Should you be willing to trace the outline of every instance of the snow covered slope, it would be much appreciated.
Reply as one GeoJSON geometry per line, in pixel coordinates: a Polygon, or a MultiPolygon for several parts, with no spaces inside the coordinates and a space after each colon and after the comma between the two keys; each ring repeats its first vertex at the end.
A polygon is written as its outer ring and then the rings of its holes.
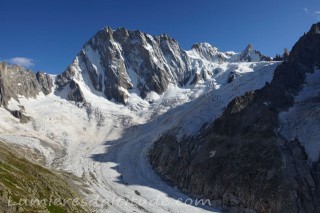
{"type": "MultiPolygon", "coordinates": [[[[89,203],[93,199],[100,201],[91,205],[99,212],[126,212],[130,211],[143,212],[207,212],[216,210],[209,207],[186,205],[185,202],[191,202],[190,198],[165,183],[153,170],[149,164],[146,155],[151,144],[164,132],[181,126],[180,136],[194,134],[204,123],[209,122],[218,117],[231,99],[247,91],[262,87],[266,82],[270,81],[277,63],[263,62],[255,63],[210,63],[211,67],[217,70],[210,81],[202,82],[182,88],[173,84],[169,85],[167,90],[161,95],[155,94],[147,96],[148,101],[138,96],[131,95],[127,105],[118,104],[105,99],[103,95],[87,85],[83,74],[74,79],[79,86],[86,100],[85,104],[66,100],[67,88],[53,92],[46,96],[42,94],[35,98],[27,99],[21,96],[19,98],[20,103],[12,99],[7,106],[13,110],[21,105],[24,106],[26,114],[32,118],[31,122],[23,125],[7,111],[0,107],[0,139],[8,143],[20,144],[21,146],[35,149],[45,157],[47,166],[69,172],[81,177],[88,186],[86,194],[89,203]],[[113,199],[121,201],[110,204],[102,203],[113,199]],[[231,74],[236,76],[232,82],[227,81],[231,74]]],[[[191,199],[194,205],[197,200],[191,199]]]]}
{"type": "Polygon", "coordinates": [[[195,134],[208,123],[219,117],[232,99],[249,91],[260,88],[272,80],[273,72],[279,63],[262,61],[262,58],[239,58],[241,54],[231,52],[223,53],[206,43],[194,45],[191,51],[183,51],[175,40],[165,35],[153,36],[137,31],[129,31],[123,28],[114,31],[107,27],[100,31],[86,44],[66,71],[56,77],[48,75],[37,77],[40,86],[34,98],[18,93],[16,98],[8,98],[6,108],[0,108],[0,141],[20,145],[27,149],[34,149],[40,159],[44,158],[47,167],[72,173],[80,178],[87,186],[83,192],[91,206],[98,212],[215,212],[212,201],[206,205],[197,204],[197,200],[191,198],[165,182],[152,170],[147,158],[147,153],[153,142],[165,132],[174,130],[179,139],[195,134]],[[11,111],[18,111],[29,118],[30,122],[22,124],[18,118],[13,117],[11,111]],[[54,79],[55,85],[49,84],[45,79],[54,79]]]}

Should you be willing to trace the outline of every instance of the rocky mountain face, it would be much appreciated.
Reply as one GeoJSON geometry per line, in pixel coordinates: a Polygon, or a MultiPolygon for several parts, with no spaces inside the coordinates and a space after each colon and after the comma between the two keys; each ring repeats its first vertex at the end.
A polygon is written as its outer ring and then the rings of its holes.
{"type": "Polygon", "coordinates": [[[255,50],[252,44],[249,44],[244,51],[239,54],[237,60],[238,61],[246,61],[250,62],[259,61],[272,61],[272,58],[269,57],[264,55],[259,51],[255,50]]]}
{"type": "MultiPolygon", "coordinates": [[[[193,196],[208,198],[216,201],[218,206],[229,206],[231,211],[238,212],[318,212],[320,200],[320,166],[319,159],[311,160],[298,138],[286,139],[279,131],[279,114],[288,110],[295,105],[295,97],[303,88],[307,73],[319,72],[320,60],[320,36],[316,31],[320,24],[318,23],[296,43],[286,61],[279,65],[275,72],[272,82],[267,84],[261,89],[247,92],[244,96],[235,98],[228,106],[221,117],[217,119],[205,129],[195,136],[178,141],[174,134],[169,132],[161,137],[150,152],[150,160],[155,169],[174,185],[193,196]]],[[[305,108],[299,110],[309,110],[305,108]]]]}
{"type": "Polygon", "coordinates": [[[105,28],[100,31],[89,41],[85,45],[74,61],[65,72],[57,77],[56,83],[60,86],[64,86],[67,84],[81,72],[85,75],[85,81],[92,86],[93,89],[104,94],[106,98],[122,103],[126,103],[130,91],[138,91],[141,97],[145,97],[147,92],[154,91],[160,94],[164,92],[167,88],[169,83],[172,83],[181,86],[187,83],[191,75],[190,68],[190,64],[186,52],[182,50],[177,42],[166,35],[152,36],[146,34],[139,31],[129,31],[123,28],[120,28],[114,31],[109,28],[105,28]]]}
{"type": "Polygon", "coordinates": [[[8,65],[3,61],[0,66],[1,88],[2,93],[1,94],[1,104],[5,106],[10,98],[18,100],[18,94],[27,98],[36,97],[41,91],[46,95],[50,93],[53,86],[53,80],[50,75],[40,72],[40,71],[35,74],[32,70],[28,70],[23,67],[15,65],[8,65]]]}
{"type": "Polygon", "coordinates": [[[206,68],[203,61],[207,61],[221,63],[231,61],[260,61],[269,59],[259,53],[259,58],[251,55],[258,53],[252,49],[240,54],[219,52],[217,48],[213,47],[209,44],[203,43],[193,45],[192,50],[187,52],[180,47],[177,41],[164,34],[159,36],[152,36],[139,31],[131,31],[121,28],[114,30],[105,27],[86,43],[71,65],[67,69],[67,70],[56,78],[56,83],[61,89],[70,84],[72,80],[80,81],[81,79],[94,91],[102,93],[108,99],[126,104],[130,93],[138,93],[143,99],[151,91],[161,94],[167,90],[169,84],[173,84],[181,87],[187,85],[196,83],[200,80],[206,80],[205,76],[208,71],[213,71],[206,68]]]}
{"type": "Polygon", "coordinates": [[[212,46],[208,43],[198,43],[193,45],[191,51],[196,55],[198,55],[198,58],[207,60],[208,61],[214,62],[218,63],[227,62],[228,58],[228,55],[225,53],[219,51],[218,48],[212,46]]]}
{"type": "MultiPolygon", "coordinates": [[[[49,94],[53,86],[53,79],[47,74],[40,72],[36,73],[36,74],[32,71],[16,65],[8,65],[3,61],[0,65],[0,106],[7,107],[8,102],[11,98],[19,102],[18,97],[19,95],[23,96],[27,98],[36,97],[41,91],[45,94],[49,94]]],[[[27,115],[26,117],[23,112],[23,107],[20,111],[10,111],[14,116],[20,118],[23,123],[28,121],[27,115]]]]}

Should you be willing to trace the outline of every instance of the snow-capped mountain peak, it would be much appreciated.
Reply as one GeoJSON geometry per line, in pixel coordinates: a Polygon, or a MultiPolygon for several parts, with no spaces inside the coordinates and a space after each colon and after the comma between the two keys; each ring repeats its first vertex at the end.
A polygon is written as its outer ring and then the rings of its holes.
{"type": "MultiPolygon", "coordinates": [[[[187,197],[160,180],[147,161],[147,152],[153,167],[185,192],[214,200],[240,209],[249,207],[258,212],[282,212],[288,209],[292,212],[305,208],[307,212],[313,212],[319,205],[315,182],[319,182],[319,167],[318,131],[309,132],[319,125],[317,104],[319,100],[319,48],[318,24],[295,45],[286,62],[266,62],[269,58],[256,51],[251,44],[242,53],[224,52],[207,43],[195,44],[190,51],[183,50],[177,41],[166,35],[152,36],[139,31],[132,31],[122,28],[115,30],[105,27],[88,41],[65,71],[57,76],[31,72],[22,68],[0,63],[0,120],[1,140],[39,151],[46,159],[46,164],[78,176],[88,188],[85,193],[90,200],[94,194],[104,200],[119,198],[128,201],[128,206],[110,205],[107,209],[113,212],[139,211],[143,208],[147,212],[208,212],[190,205],[174,206],[150,202],[158,198],[177,203],[175,197],[187,197]],[[142,198],[146,200],[146,205],[137,206],[134,201],[142,198]],[[279,122],[284,127],[278,130],[279,122]],[[309,166],[308,156],[313,161],[309,166]],[[306,147],[298,146],[300,142],[306,147]],[[304,119],[307,114],[310,119],[304,119]],[[150,149],[155,140],[155,146],[150,149]],[[303,174],[305,178],[298,178],[303,174]]],[[[96,210],[106,210],[104,205],[96,210]]]]}
{"type": "MultiPolygon", "coordinates": [[[[142,98],[146,97],[149,92],[153,91],[159,94],[163,93],[167,88],[170,83],[181,86],[191,78],[190,63],[186,53],[182,50],[177,42],[166,35],[153,36],[137,31],[129,31],[124,28],[120,28],[114,31],[109,28],[104,28],[88,41],[77,56],[78,60],[78,67],[82,74],[86,74],[94,89],[104,94],[107,99],[123,103],[126,103],[131,92],[138,93],[142,98]]],[[[63,74],[58,76],[58,81],[68,82],[73,77],[63,74]]],[[[69,73],[73,66],[73,63],[65,72],[69,73]]]]}
{"type": "Polygon", "coordinates": [[[158,36],[152,36],[137,30],[133,31],[122,28],[114,30],[106,26],[96,34],[85,44],[73,63],[69,66],[65,72],[58,76],[56,82],[60,87],[64,87],[74,78],[76,73],[80,73],[87,87],[91,88],[92,92],[99,92],[108,99],[127,104],[132,93],[142,98],[146,98],[149,93],[156,93],[160,95],[167,91],[169,85],[171,84],[182,87],[205,81],[210,78],[207,74],[212,72],[212,63],[218,63],[244,61],[263,61],[266,57],[260,57],[259,53],[252,50],[239,54],[230,52],[224,53],[208,43],[198,43],[193,45],[191,50],[187,51],[183,50],[177,41],[165,34],[158,36]],[[255,57],[258,53],[259,57],[255,57]]]}
{"type": "Polygon", "coordinates": [[[198,58],[212,62],[225,62],[227,59],[226,55],[224,53],[220,52],[219,51],[217,47],[215,47],[208,43],[197,43],[193,45],[190,51],[188,51],[188,54],[190,58],[198,58]]]}
{"type": "Polygon", "coordinates": [[[270,61],[273,60],[269,57],[262,54],[261,53],[260,51],[255,50],[252,44],[250,43],[245,49],[245,50],[240,53],[237,59],[239,61],[257,62],[260,61],[270,61]]]}

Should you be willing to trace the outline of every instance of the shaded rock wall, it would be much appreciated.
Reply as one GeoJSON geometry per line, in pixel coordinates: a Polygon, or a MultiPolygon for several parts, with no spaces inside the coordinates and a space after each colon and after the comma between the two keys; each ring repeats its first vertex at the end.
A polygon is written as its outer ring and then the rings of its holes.
{"type": "Polygon", "coordinates": [[[199,135],[178,142],[170,132],[156,142],[150,153],[150,160],[155,169],[165,178],[184,191],[198,197],[203,197],[216,200],[221,207],[237,207],[235,211],[250,210],[257,212],[317,212],[320,208],[320,182],[319,161],[311,164],[303,148],[298,140],[288,141],[278,134],[278,116],[281,111],[287,110],[294,105],[294,97],[303,87],[304,80],[307,72],[313,72],[320,64],[320,35],[315,33],[316,25],[313,25],[311,29],[307,34],[300,38],[293,48],[288,59],[276,69],[272,82],[261,89],[247,93],[243,96],[235,98],[228,106],[222,116],[214,121],[207,129],[202,131],[199,135]]]}

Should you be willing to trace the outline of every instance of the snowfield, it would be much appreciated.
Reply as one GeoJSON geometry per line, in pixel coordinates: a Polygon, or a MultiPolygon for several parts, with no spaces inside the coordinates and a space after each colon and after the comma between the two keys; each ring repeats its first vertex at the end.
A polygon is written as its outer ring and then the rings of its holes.
{"type": "Polygon", "coordinates": [[[106,99],[100,94],[94,93],[87,83],[86,74],[78,70],[81,74],[76,80],[84,94],[87,104],[78,104],[66,100],[66,91],[57,91],[46,96],[40,95],[34,99],[27,99],[20,96],[20,103],[12,100],[9,104],[9,109],[18,109],[20,105],[24,106],[27,114],[32,117],[32,121],[26,124],[22,124],[5,110],[0,107],[0,140],[38,150],[46,159],[46,167],[69,172],[81,178],[87,185],[87,189],[83,193],[91,207],[97,212],[190,212],[220,212],[209,206],[212,201],[192,199],[164,181],[153,171],[147,159],[148,150],[154,141],[166,131],[174,129],[179,139],[189,135],[196,134],[204,124],[209,123],[221,115],[228,103],[234,98],[248,91],[260,88],[272,80],[273,72],[279,63],[271,62],[241,62],[237,63],[218,63],[207,65],[215,71],[206,82],[201,82],[195,86],[181,88],[171,85],[166,93],[161,95],[150,93],[145,101],[131,91],[127,106],[114,103],[106,99]],[[232,72],[235,76],[234,80],[228,84],[229,77],[232,72]],[[208,206],[201,205],[202,201],[208,206]]]}

